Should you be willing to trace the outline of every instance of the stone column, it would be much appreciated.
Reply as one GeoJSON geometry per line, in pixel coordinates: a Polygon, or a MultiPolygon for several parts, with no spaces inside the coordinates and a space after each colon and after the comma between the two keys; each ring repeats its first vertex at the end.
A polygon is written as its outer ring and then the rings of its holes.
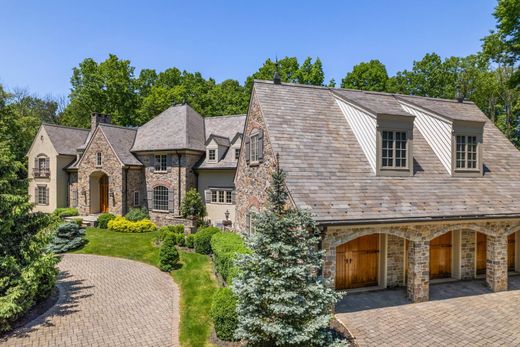
{"type": "Polygon", "coordinates": [[[476,258],[476,236],[474,231],[468,230],[462,230],[461,233],[461,279],[464,280],[471,279],[475,277],[476,258]]]}
{"type": "Polygon", "coordinates": [[[410,241],[409,244],[408,257],[407,290],[409,299],[414,303],[428,301],[429,299],[429,253],[430,241],[410,241]]]}
{"type": "Polygon", "coordinates": [[[495,292],[507,290],[508,286],[507,261],[507,235],[502,234],[497,236],[487,236],[487,249],[486,272],[486,281],[490,288],[495,292]]]}
{"type": "Polygon", "coordinates": [[[387,235],[387,287],[394,287],[403,286],[404,266],[404,252],[405,248],[404,243],[405,239],[394,235],[387,235]]]}

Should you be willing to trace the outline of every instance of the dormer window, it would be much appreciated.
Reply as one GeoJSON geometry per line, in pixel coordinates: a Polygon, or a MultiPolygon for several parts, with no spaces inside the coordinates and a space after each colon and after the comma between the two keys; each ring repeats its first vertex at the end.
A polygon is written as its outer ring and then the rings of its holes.
{"type": "Polygon", "coordinates": [[[208,161],[215,162],[216,160],[216,149],[209,149],[208,152],[208,161]]]}
{"type": "Polygon", "coordinates": [[[382,168],[407,168],[407,136],[406,132],[402,131],[382,131],[382,147],[381,145],[382,153],[381,157],[382,161],[382,168]]]}
{"type": "Polygon", "coordinates": [[[235,160],[239,160],[240,156],[240,148],[236,148],[235,151],[235,160]]]}
{"type": "Polygon", "coordinates": [[[478,169],[477,160],[478,162],[477,147],[477,136],[457,135],[456,138],[456,169],[461,169],[476,170],[478,169]]]}
{"type": "Polygon", "coordinates": [[[102,166],[102,154],[103,153],[99,152],[97,153],[96,154],[96,166],[98,167],[102,166]]]}

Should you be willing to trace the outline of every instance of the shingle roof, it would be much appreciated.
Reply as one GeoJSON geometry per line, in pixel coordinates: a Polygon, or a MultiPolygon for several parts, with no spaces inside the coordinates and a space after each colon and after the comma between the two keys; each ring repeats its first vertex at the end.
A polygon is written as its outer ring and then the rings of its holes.
{"type": "Polygon", "coordinates": [[[396,95],[396,97],[408,103],[413,104],[431,112],[451,120],[476,121],[483,122],[489,120],[474,103],[469,101],[459,102],[455,100],[437,99],[424,97],[410,96],[396,95]]]}
{"type": "Polygon", "coordinates": [[[54,147],[59,154],[66,155],[77,155],[76,148],[83,144],[88,136],[89,130],[85,129],[66,127],[58,125],[48,124],[42,124],[50,139],[54,147]]]}
{"type": "Polygon", "coordinates": [[[353,90],[340,89],[333,89],[332,92],[336,95],[345,100],[363,108],[377,115],[383,114],[413,117],[406,112],[405,112],[394,95],[390,94],[353,90]]]}
{"type": "Polygon", "coordinates": [[[134,142],[136,135],[137,129],[133,128],[129,128],[116,126],[107,124],[99,124],[100,131],[102,130],[108,141],[113,148],[117,156],[125,166],[126,165],[142,166],[142,164],[130,151],[134,142]]]}
{"type": "Polygon", "coordinates": [[[183,105],[179,106],[172,106],[142,126],[138,128],[134,144],[131,151],[165,150],[186,149],[201,151],[205,151],[204,143],[206,139],[204,129],[204,119],[194,110],[188,105],[183,105]]]}
{"type": "MultiPolygon", "coordinates": [[[[408,219],[421,218],[443,218],[480,215],[503,215],[520,213],[520,153],[484,115],[471,103],[453,106],[453,101],[425,101],[439,113],[448,110],[456,110],[457,114],[450,113],[450,117],[460,117],[485,120],[483,147],[484,176],[471,178],[453,177],[446,172],[439,160],[418,130],[414,127],[414,175],[410,177],[378,177],[373,174],[369,164],[344,116],[338,106],[331,89],[287,84],[275,85],[270,82],[255,81],[254,92],[260,104],[274,152],[280,154],[280,165],[287,173],[287,186],[296,205],[303,208],[308,208],[319,222],[360,222],[364,220],[408,219]]],[[[416,105],[423,102],[422,98],[412,97],[416,105]]]]}

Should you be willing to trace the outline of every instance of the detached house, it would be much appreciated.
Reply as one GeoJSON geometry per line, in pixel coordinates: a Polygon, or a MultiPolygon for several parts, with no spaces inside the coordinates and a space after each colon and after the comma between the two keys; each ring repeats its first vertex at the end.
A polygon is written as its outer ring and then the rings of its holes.
{"type": "Polygon", "coordinates": [[[233,180],[241,144],[245,116],[229,116],[204,118],[187,105],[171,107],[141,127],[131,128],[112,125],[109,116],[93,113],[90,130],[48,125],[42,125],[28,154],[31,184],[29,193],[37,211],[52,212],[55,208],[68,206],[78,208],[82,216],[108,212],[123,215],[134,207],[148,207],[152,220],[160,225],[184,223],[180,215],[180,204],[189,188],[196,188],[204,198],[208,213],[206,219],[214,225],[222,224],[224,220],[234,221],[235,211],[235,190],[233,180]]]}
{"type": "Polygon", "coordinates": [[[323,274],[338,290],[362,287],[385,287],[406,286],[410,299],[415,302],[429,300],[429,281],[447,279],[469,279],[484,275],[491,289],[498,291],[507,289],[508,271],[520,271],[520,153],[472,102],[259,81],[255,81],[244,131],[244,144],[236,174],[237,204],[236,229],[246,232],[254,232],[254,214],[266,206],[268,188],[278,153],[280,167],[287,172],[287,185],[292,205],[311,211],[322,232],[322,247],[326,252],[323,274]]]}

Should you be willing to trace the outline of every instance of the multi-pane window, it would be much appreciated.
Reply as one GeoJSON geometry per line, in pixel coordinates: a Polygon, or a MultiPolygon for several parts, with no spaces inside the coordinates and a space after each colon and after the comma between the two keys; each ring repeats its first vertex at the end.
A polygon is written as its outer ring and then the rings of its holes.
{"type": "Polygon", "coordinates": [[[215,161],[216,159],[216,150],[214,149],[209,149],[208,152],[208,157],[209,161],[215,161]]]}
{"type": "Polygon", "coordinates": [[[139,191],[134,191],[133,200],[133,206],[139,206],[140,204],[140,196],[139,191]]]}
{"type": "Polygon", "coordinates": [[[258,155],[258,139],[259,139],[258,135],[252,135],[250,139],[250,160],[251,162],[255,162],[259,160],[258,155]]]}
{"type": "Polygon", "coordinates": [[[211,190],[211,202],[213,203],[228,204],[232,204],[232,191],[230,190],[211,190]]]}
{"type": "Polygon", "coordinates": [[[96,166],[102,166],[102,153],[98,152],[97,154],[96,152],[96,166]]]}
{"type": "Polygon", "coordinates": [[[167,170],[167,156],[165,155],[155,155],[155,163],[154,168],[155,166],[155,171],[162,172],[168,171],[167,170]]]}
{"type": "Polygon", "coordinates": [[[39,157],[41,158],[38,158],[38,169],[42,171],[43,171],[48,168],[47,165],[47,159],[43,157],[39,157]]]}
{"type": "Polygon", "coordinates": [[[477,136],[456,135],[456,169],[477,169],[477,136]]]}
{"type": "Polygon", "coordinates": [[[235,159],[238,160],[240,156],[240,148],[236,148],[235,151],[235,159]]]}
{"type": "Polygon", "coordinates": [[[48,200],[47,187],[45,186],[37,186],[36,191],[36,203],[42,205],[46,205],[48,204],[48,200]]]}
{"type": "Polygon", "coordinates": [[[406,132],[398,131],[382,131],[382,168],[407,168],[407,136],[406,132]]]}
{"type": "Polygon", "coordinates": [[[153,189],[153,208],[154,210],[167,211],[168,209],[168,188],[167,188],[163,186],[158,186],[153,189]]]}

